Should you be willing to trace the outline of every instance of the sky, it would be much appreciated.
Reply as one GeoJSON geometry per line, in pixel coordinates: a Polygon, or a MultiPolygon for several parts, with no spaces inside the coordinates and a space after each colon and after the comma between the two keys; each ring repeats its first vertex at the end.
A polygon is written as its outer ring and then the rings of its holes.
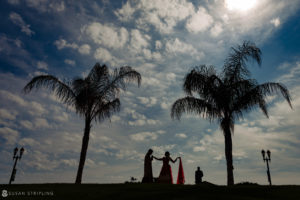
{"type": "MultiPolygon", "coordinates": [[[[293,110],[282,97],[276,95],[268,97],[269,119],[257,108],[245,114],[244,119],[236,122],[233,138],[233,159],[235,182],[253,182],[261,184],[267,184],[266,164],[262,160],[261,149],[271,150],[271,159],[270,167],[273,184],[300,184],[300,178],[300,28],[300,0],[197,0],[127,0],[120,1],[18,0],[2,0],[0,4],[0,166],[0,183],[8,183],[13,163],[13,150],[16,146],[25,148],[25,153],[18,163],[15,183],[74,183],[76,176],[85,121],[77,115],[72,107],[68,107],[60,102],[50,91],[43,89],[27,94],[22,93],[22,88],[35,76],[43,74],[51,74],[63,80],[70,80],[75,77],[84,77],[97,62],[108,65],[110,69],[129,65],[142,74],[142,83],[140,87],[135,84],[130,84],[120,97],[121,103],[121,111],[102,123],[93,123],[85,167],[83,173],[83,183],[122,183],[129,180],[132,176],[141,181],[143,174],[143,159],[148,149],[153,148],[155,157],[162,157],[165,151],[170,151],[172,159],[181,156],[187,184],[194,184],[194,173],[199,165],[204,173],[203,180],[222,185],[226,184],[226,163],[224,153],[224,137],[217,121],[211,123],[205,119],[191,114],[184,114],[180,121],[171,119],[170,110],[172,103],[185,96],[182,87],[184,77],[191,69],[202,64],[213,65],[220,72],[230,49],[246,41],[253,41],[262,50],[262,63],[261,68],[252,62],[247,63],[253,77],[260,83],[269,82],[280,82],[288,88],[292,97],[293,110]]],[[[153,161],[153,177],[158,177],[162,165],[161,161],[153,161]]],[[[179,162],[172,164],[173,178],[177,179],[179,162]]]]}

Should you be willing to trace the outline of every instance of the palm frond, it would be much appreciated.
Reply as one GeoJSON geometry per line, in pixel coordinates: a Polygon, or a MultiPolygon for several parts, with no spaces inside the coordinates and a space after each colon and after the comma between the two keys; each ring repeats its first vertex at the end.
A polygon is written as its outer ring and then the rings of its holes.
{"type": "Polygon", "coordinates": [[[247,89],[240,93],[243,95],[237,97],[233,103],[233,105],[230,110],[230,111],[236,119],[241,118],[243,118],[243,116],[242,112],[248,112],[256,108],[255,107],[255,106],[259,106],[264,114],[268,117],[268,114],[266,102],[265,103],[264,97],[261,93],[261,92],[257,87],[253,87],[247,89]]]}
{"type": "Polygon", "coordinates": [[[91,119],[95,119],[97,121],[102,121],[107,118],[110,118],[112,114],[120,111],[120,108],[121,104],[119,99],[117,98],[112,101],[104,103],[100,100],[98,101],[101,101],[101,104],[96,104],[98,105],[94,112],[92,114],[91,119]]]}
{"type": "Polygon", "coordinates": [[[208,67],[204,65],[196,67],[189,73],[188,73],[184,79],[183,89],[187,95],[192,95],[192,92],[203,93],[205,93],[212,88],[221,84],[222,84],[222,80],[216,75],[216,72],[213,66],[208,67]]]}
{"type": "Polygon", "coordinates": [[[183,98],[176,100],[172,106],[171,111],[171,118],[173,119],[175,118],[179,120],[181,117],[182,113],[194,113],[200,115],[201,115],[205,118],[207,118],[210,120],[221,117],[221,112],[215,108],[212,104],[209,103],[204,101],[204,100],[193,97],[188,96],[183,98]]]}
{"type": "Polygon", "coordinates": [[[240,45],[235,48],[233,48],[228,57],[225,61],[223,73],[224,73],[226,78],[231,81],[234,79],[240,78],[240,77],[244,78],[250,76],[250,71],[247,69],[246,64],[251,59],[255,61],[260,65],[261,65],[261,52],[259,48],[253,43],[248,41],[246,41],[241,45],[240,45]]]}
{"type": "Polygon", "coordinates": [[[284,85],[280,83],[272,82],[268,82],[257,86],[257,88],[261,93],[261,94],[265,96],[268,95],[273,95],[274,93],[281,94],[288,103],[291,108],[292,108],[291,99],[291,97],[288,90],[285,85],[284,85]]]}
{"type": "Polygon", "coordinates": [[[104,64],[105,65],[101,65],[98,63],[96,63],[89,73],[87,77],[87,79],[89,79],[93,81],[94,82],[98,82],[99,85],[99,82],[106,82],[102,84],[105,84],[107,81],[108,83],[109,75],[109,71],[108,67],[104,64]]]}
{"type": "Polygon", "coordinates": [[[56,96],[65,103],[69,104],[73,104],[75,99],[75,95],[72,90],[69,83],[68,83],[61,81],[57,78],[51,75],[41,75],[35,77],[28,83],[26,85],[23,89],[24,93],[28,93],[34,89],[40,89],[38,88],[44,87],[51,90],[51,91],[55,92],[56,96]]]}

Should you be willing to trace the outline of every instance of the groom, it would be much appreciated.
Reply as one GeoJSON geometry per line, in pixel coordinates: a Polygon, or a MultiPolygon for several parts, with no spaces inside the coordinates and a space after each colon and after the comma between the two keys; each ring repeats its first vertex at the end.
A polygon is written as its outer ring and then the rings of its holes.
{"type": "Polygon", "coordinates": [[[152,165],[153,155],[152,157],[153,150],[151,149],[150,148],[145,156],[144,163],[144,176],[142,180],[142,183],[153,183],[152,165]]]}

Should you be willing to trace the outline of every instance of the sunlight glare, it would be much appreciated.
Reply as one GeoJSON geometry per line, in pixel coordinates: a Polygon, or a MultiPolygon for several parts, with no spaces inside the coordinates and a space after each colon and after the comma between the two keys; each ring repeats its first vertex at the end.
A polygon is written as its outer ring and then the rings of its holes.
{"type": "Polygon", "coordinates": [[[225,4],[228,9],[231,10],[245,11],[250,9],[254,7],[257,1],[258,0],[225,0],[225,4]]]}

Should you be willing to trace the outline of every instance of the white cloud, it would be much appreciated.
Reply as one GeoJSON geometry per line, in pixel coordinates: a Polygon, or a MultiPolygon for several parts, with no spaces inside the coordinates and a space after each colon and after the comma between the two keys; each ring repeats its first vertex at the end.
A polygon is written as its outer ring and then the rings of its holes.
{"type": "Polygon", "coordinates": [[[161,49],[162,48],[162,44],[161,41],[157,41],[159,40],[155,41],[155,48],[157,49],[161,49]]]}
{"type": "Polygon", "coordinates": [[[8,127],[0,127],[0,136],[4,138],[6,140],[6,144],[9,145],[14,145],[16,142],[19,136],[19,132],[16,130],[12,129],[8,127]]]}
{"type": "Polygon", "coordinates": [[[166,34],[171,33],[178,22],[184,20],[194,12],[194,8],[193,4],[185,0],[156,0],[152,1],[142,0],[137,3],[135,8],[140,11],[140,14],[136,21],[139,27],[144,29],[149,30],[151,24],[153,26],[161,33],[166,34]]]}
{"type": "Polygon", "coordinates": [[[61,122],[67,122],[69,120],[69,116],[66,112],[63,112],[59,113],[60,114],[54,116],[53,119],[61,122]]]}
{"type": "Polygon", "coordinates": [[[80,52],[78,53],[85,54],[89,54],[91,49],[89,45],[87,44],[83,44],[85,45],[81,45],[78,50],[80,52]]]}
{"type": "Polygon", "coordinates": [[[50,127],[47,120],[43,118],[36,118],[34,121],[34,123],[35,127],[40,128],[49,128],[50,127]]]}
{"type": "Polygon", "coordinates": [[[94,54],[94,58],[99,60],[103,62],[112,62],[113,58],[109,51],[103,48],[99,47],[98,50],[97,48],[94,54]]]}
{"type": "Polygon", "coordinates": [[[27,106],[30,110],[27,112],[34,116],[40,116],[48,112],[44,107],[43,105],[35,101],[33,101],[29,103],[28,102],[27,106]]]}
{"type": "Polygon", "coordinates": [[[74,42],[70,43],[69,43],[64,39],[61,38],[61,39],[55,41],[54,43],[57,48],[58,49],[60,50],[65,48],[69,48],[78,50],[79,53],[85,55],[91,54],[90,53],[91,48],[90,45],[86,44],[84,44],[80,46],[74,42]]]}
{"type": "Polygon", "coordinates": [[[212,36],[215,37],[219,36],[223,31],[222,25],[219,23],[216,24],[212,27],[210,31],[212,36]]]}
{"type": "Polygon", "coordinates": [[[206,9],[200,6],[198,9],[198,10],[187,22],[186,26],[187,30],[193,33],[203,32],[207,30],[213,23],[214,19],[213,21],[212,15],[211,17],[207,12],[206,9]]]}
{"type": "Polygon", "coordinates": [[[169,109],[169,105],[165,102],[162,102],[161,104],[161,108],[165,109],[169,109]]]}
{"type": "Polygon", "coordinates": [[[142,34],[139,30],[135,29],[131,31],[131,38],[130,45],[131,45],[130,47],[137,51],[141,51],[142,49],[147,47],[149,46],[149,42],[151,39],[152,38],[148,35],[144,34],[142,34]]]}
{"type": "Polygon", "coordinates": [[[184,133],[177,133],[175,136],[175,137],[182,138],[182,139],[187,138],[187,135],[184,133]]]}
{"type": "Polygon", "coordinates": [[[58,160],[54,160],[49,158],[49,154],[45,153],[40,152],[42,151],[34,150],[35,151],[30,150],[26,150],[26,161],[24,158],[24,165],[30,168],[33,168],[37,170],[47,170],[51,171],[58,167],[59,166],[59,162],[58,160]]]}
{"type": "Polygon", "coordinates": [[[78,49],[78,45],[77,44],[73,42],[74,43],[69,43],[64,39],[60,39],[58,40],[57,40],[53,43],[56,45],[57,49],[62,50],[60,49],[67,48],[78,49]]]}
{"type": "Polygon", "coordinates": [[[278,27],[280,24],[280,19],[278,17],[273,19],[269,22],[272,24],[276,27],[278,27]]]}
{"type": "Polygon", "coordinates": [[[21,125],[21,126],[27,129],[32,130],[33,129],[33,125],[32,122],[31,122],[27,120],[22,120],[19,122],[21,125]]]}
{"type": "Polygon", "coordinates": [[[59,161],[64,165],[71,167],[76,167],[78,165],[78,161],[75,159],[63,159],[59,161]]]}
{"type": "Polygon", "coordinates": [[[118,116],[114,115],[111,117],[111,121],[114,122],[120,121],[122,119],[118,116]]]}
{"type": "Polygon", "coordinates": [[[148,97],[150,98],[144,97],[137,97],[140,101],[141,103],[147,107],[149,107],[153,106],[157,103],[157,99],[154,97],[148,97]]]}
{"type": "Polygon", "coordinates": [[[85,28],[85,32],[96,44],[100,44],[110,48],[121,48],[125,45],[128,40],[128,34],[127,30],[123,27],[119,28],[113,26],[105,25],[102,24],[97,22],[93,22],[85,28]]]}
{"type": "Polygon", "coordinates": [[[30,29],[30,25],[26,24],[22,17],[17,13],[13,12],[11,12],[9,16],[10,20],[15,24],[20,27],[22,32],[23,32],[27,35],[30,36],[34,34],[34,33],[35,32],[30,29]]]}
{"type": "Polygon", "coordinates": [[[131,7],[130,1],[128,1],[122,6],[123,7],[119,9],[114,12],[116,16],[117,16],[119,20],[124,21],[128,21],[133,18],[132,17],[132,16],[135,11],[135,8],[131,7]]]}
{"type": "Polygon", "coordinates": [[[45,0],[25,0],[25,2],[27,6],[35,9],[39,12],[49,12],[53,11],[57,12],[61,12],[65,10],[65,5],[64,1],[57,2],[53,1],[45,0]]]}
{"type": "Polygon", "coordinates": [[[39,142],[38,142],[32,138],[28,138],[24,137],[18,141],[18,144],[21,146],[28,146],[26,145],[31,146],[35,146],[39,145],[39,142]]]}
{"type": "Polygon", "coordinates": [[[11,101],[21,106],[26,106],[27,104],[27,102],[18,96],[14,94],[4,90],[0,90],[1,97],[6,99],[7,100],[11,101]]]}
{"type": "Polygon", "coordinates": [[[48,70],[48,64],[46,62],[42,61],[38,61],[37,64],[37,68],[39,69],[48,70]]]}
{"type": "MultiPolygon", "coordinates": [[[[288,69],[288,73],[283,74],[282,76],[278,77],[276,81],[281,82],[285,84],[297,83],[298,79],[299,81],[300,71],[300,63],[299,61],[297,62],[292,64],[293,66],[292,68],[290,64],[284,64],[285,68],[287,67],[291,67],[288,69]]],[[[280,69],[284,68],[283,67],[283,65],[280,65],[280,69]]]]}
{"type": "Polygon", "coordinates": [[[169,145],[156,146],[152,146],[151,148],[153,151],[155,155],[160,155],[164,156],[165,152],[168,151],[171,153],[170,151],[177,145],[175,144],[167,144],[169,145]]]}
{"type": "Polygon", "coordinates": [[[166,44],[166,51],[169,53],[175,54],[176,55],[177,53],[184,54],[188,54],[194,56],[195,56],[196,59],[199,60],[204,56],[204,53],[202,52],[198,52],[196,48],[195,48],[190,44],[185,43],[181,41],[177,38],[169,40],[168,40],[166,44]]]}
{"type": "Polygon", "coordinates": [[[155,140],[159,137],[158,136],[165,133],[165,131],[159,130],[160,131],[152,132],[142,132],[130,135],[130,139],[132,139],[132,140],[140,142],[150,140],[155,140]]]}
{"type": "Polygon", "coordinates": [[[65,59],[64,61],[67,65],[68,64],[73,66],[77,63],[73,60],[69,59],[65,59]]]}
{"type": "Polygon", "coordinates": [[[0,118],[5,119],[11,120],[15,120],[17,115],[18,114],[14,111],[11,111],[10,109],[10,111],[6,109],[2,109],[1,107],[0,112],[0,118]]]}
{"type": "Polygon", "coordinates": [[[194,148],[193,146],[193,151],[196,152],[204,151],[207,149],[203,146],[195,146],[194,148]]]}

